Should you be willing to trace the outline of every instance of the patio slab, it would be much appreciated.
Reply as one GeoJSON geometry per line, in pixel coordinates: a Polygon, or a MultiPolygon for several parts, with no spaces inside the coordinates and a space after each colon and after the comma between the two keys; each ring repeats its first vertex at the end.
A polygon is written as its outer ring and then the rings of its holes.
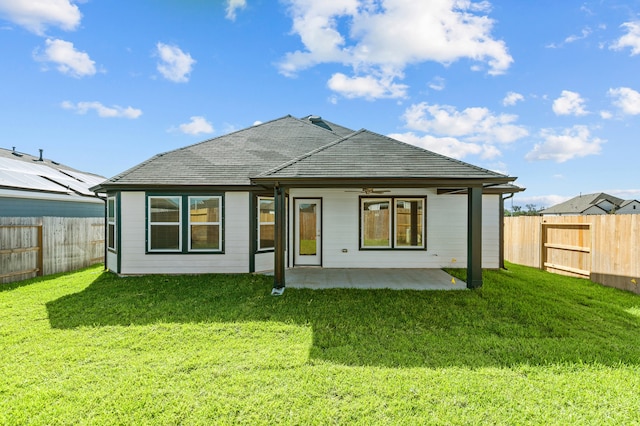
{"type": "Polygon", "coordinates": [[[298,267],[286,270],[286,287],[293,288],[326,289],[333,288],[376,289],[410,290],[467,290],[466,283],[453,277],[440,269],[361,269],[339,268],[298,267]]]}

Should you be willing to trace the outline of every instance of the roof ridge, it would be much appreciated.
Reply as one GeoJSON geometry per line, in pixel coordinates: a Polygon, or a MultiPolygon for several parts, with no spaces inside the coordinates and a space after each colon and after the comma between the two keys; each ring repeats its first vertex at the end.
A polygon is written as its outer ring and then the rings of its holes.
{"type": "MultiPolygon", "coordinates": [[[[334,131],[326,128],[315,124],[305,118],[311,117],[314,115],[312,114],[302,118],[292,117],[293,118],[307,125],[311,125],[315,127],[331,133],[335,135],[340,136],[334,131]]],[[[343,127],[345,126],[340,126],[343,127]]]]}
{"type": "MultiPolygon", "coordinates": [[[[320,147],[315,149],[295,158],[264,172],[260,173],[257,177],[265,177],[273,173],[280,171],[317,153],[325,150],[342,142],[356,134],[363,132],[366,129],[361,129],[343,137],[339,137],[338,139],[320,147]]],[[[330,131],[331,133],[335,134],[334,132],[330,131]]],[[[309,124],[313,125],[312,123],[309,124]]]]}

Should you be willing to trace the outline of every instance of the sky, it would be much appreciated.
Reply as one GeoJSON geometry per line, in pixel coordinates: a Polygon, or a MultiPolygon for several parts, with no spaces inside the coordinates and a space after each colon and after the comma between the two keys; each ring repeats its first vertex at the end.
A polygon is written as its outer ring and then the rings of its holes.
{"type": "Polygon", "coordinates": [[[0,147],[36,155],[43,148],[45,157],[87,172],[111,177],[153,156],[289,114],[298,117],[317,115],[355,130],[364,128],[485,168],[518,177],[516,184],[526,188],[506,205],[548,207],[580,194],[606,192],[624,199],[640,199],[640,0],[559,1],[469,0],[225,0],[0,0],[0,147]]]}

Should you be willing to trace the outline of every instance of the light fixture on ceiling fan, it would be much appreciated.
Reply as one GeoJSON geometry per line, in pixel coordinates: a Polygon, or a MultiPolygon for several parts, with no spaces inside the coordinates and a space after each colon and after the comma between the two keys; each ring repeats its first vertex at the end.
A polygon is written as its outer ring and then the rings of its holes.
{"type": "Polygon", "coordinates": [[[366,195],[375,194],[380,194],[390,192],[390,190],[376,190],[373,188],[361,188],[363,189],[359,191],[355,190],[348,190],[344,192],[354,192],[361,193],[366,195]]]}

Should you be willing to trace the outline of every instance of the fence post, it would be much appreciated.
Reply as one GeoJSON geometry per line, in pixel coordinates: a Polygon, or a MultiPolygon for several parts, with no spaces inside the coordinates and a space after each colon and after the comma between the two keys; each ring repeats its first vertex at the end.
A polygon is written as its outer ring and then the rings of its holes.
{"type": "Polygon", "coordinates": [[[43,269],[43,248],[44,250],[43,241],[43,224],[40,224],[37,228],[37,244],[38,248],[37,261],[37,271],[36,276],[44,276],[43,269]]]}

